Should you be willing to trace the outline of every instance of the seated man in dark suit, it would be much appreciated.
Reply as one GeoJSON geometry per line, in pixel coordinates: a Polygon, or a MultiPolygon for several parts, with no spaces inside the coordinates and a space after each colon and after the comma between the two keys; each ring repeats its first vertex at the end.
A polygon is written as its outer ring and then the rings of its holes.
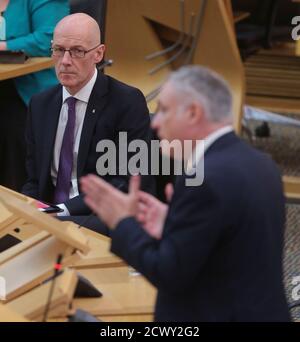
{"type": "MultiPolygon", "coordinates": [[[[86,14],[78,13],[66,17],[60,21],[55,29],[52,45],[52,56],[55,63],[56,74],[61,84],[33,97],[29,106],[29,117],[27,131],[27,145],[28,150],[27,163],[28,178],[22,193],[40,200],[57,204],[64,209],[63,215],[89,215],[90,211],[83,200],[78,181],[81,176],[90,173],[96,173],[96,167],[97,161],[104,152],[97,152],[97,143],[104,139],[110,139],[118,145],[119,132],[127,132],[128,142],[134,139],[148,140],[150,124],[149,115],[145,99],[142,93],[137,89],[124,84],[96,70],[96,65],[103,59],[105,47],[101,42],[101,36],[99,27],[96,21],[86,14]]],[[[127,191],[128,179],[127,175],[121,174],[104,176],[105,180],[123,191],[127,191]]],[[[86,222],[83,218],[72,218],[79,223],[86,222]]],[[[95,227],[95,219],[91,218],[88,222],[95,227]]],[[[99,222],[97,218],[96,227],[99,222]]]]}
{"type": "Polygon", "coordinates": [[[110,226],[112,239],[111,250],[145,276],[158,290],[155,317],[156,321],[289,321],[289,315],[283,283],[282,261],[285,214],[285,204],[280,175],[276,166],[270,157],[254,149],[235,135],[232,128],[232,95],[226,82],[215,73],[205,68],[195,66],[183,68],[172,74],[160,93],[157,113],[152,123],[159,136],[170,141],[177,139],[183,144],[192,139],[194,149],[186,173],[177,177],[173,196],[169,207],[161,203],[150,195],[139,192],[139,177],[132,177],[129,194],[123,194],[94,175],[85,176],[81,181],[86,203],[110,226]],[[194,180],[199,167],[205,171],[202,185],[189,183],[194,180]],[[204,138],[204,148],[198,148],[204,138]]]}

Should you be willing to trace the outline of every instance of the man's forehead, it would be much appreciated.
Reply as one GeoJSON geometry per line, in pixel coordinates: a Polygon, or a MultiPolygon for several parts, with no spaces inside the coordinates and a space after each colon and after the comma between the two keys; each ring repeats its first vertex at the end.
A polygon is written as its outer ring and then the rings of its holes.
{"type": "Polygon", "coordinates": [[[87,40],[82,36],[80,36],[72,34],[66,34],[64,35],[54,35],[53,44],[71,46],[76,46],[81,45],[79,46],[84,46],[87,44],[87,40]]]}
{"type": "Polygon", "coordinates": [[[175,89],[171,83],[167,82],[168,83],[164,84],[159,95],[159,100],[162,102],[175,101],[178,95],[175,89]]]}

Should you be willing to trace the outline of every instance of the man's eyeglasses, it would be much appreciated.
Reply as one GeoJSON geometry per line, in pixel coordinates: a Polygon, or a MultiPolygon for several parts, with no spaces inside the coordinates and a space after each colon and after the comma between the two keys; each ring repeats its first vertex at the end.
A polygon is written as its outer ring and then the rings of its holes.
{"type": "Polygon", "coordinates": [[[72,59],[73,58],[84,58],[86,54],[90,52],[95,49],[101,45],[101,43],[96,46],[88,50],[84,50],[79,48],[74,48],[66,49],[62,47],[56,46],[55,46],[50,49],[52,53],[52,56],[59,57],[63,57],[65,53],[65,52],[69,52],[72,59]]]}

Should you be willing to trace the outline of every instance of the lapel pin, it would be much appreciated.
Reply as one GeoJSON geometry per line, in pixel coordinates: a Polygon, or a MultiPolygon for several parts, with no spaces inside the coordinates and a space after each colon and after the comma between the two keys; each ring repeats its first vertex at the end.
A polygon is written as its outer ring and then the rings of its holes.
{"type": "Polygon", "coordinates": [[[96,111],[94,108],[92,111],[93,115],[96,111]]]}

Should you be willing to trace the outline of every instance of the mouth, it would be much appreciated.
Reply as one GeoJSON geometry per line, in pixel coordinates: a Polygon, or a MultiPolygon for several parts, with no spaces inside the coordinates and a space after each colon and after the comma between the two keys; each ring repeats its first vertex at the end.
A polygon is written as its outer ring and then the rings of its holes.
{"type": "Polygon", "coordinates": [[[60,75],[75,75],[75,73],[69,72],[59,72],[60,75]]]}
{"type": "Polygon", "coordinates": [[[161,139],[165,139],[164,138],[163,134],[159,131],[156,131],[157,138],[158,137],[161,141],[161,139]]]}

